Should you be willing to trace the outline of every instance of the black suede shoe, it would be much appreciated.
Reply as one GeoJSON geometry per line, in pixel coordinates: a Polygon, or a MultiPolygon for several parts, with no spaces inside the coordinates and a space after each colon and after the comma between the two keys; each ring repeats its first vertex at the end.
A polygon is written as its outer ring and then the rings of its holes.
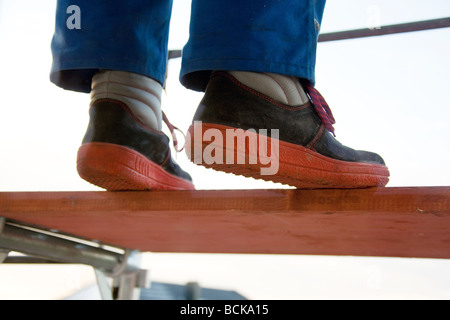
{"type": "Polygon", "coordinates": [[[301,188],[360,188],[386,185],[389,179],[389,172],[382,158],[375,153],[354,150],[339,143],[330,132],[330,124],[333,120],[331,114],[325,120],[323,114],[328,112],[314,106],[312,100],[304,105],[291,106],[280,103],[242,84],[226,72],[214,72],[188,132],[186,148],[187,155],[194,163],[217,170],[285,184],[301,188]]]}
{"type": "Polygon", "coordinates": [[[163,133],[146,127],[136,119],[126,105],[118,101],[103,99],[95,102],[90,109],[90,120],[88,128],[77,155],[77,169],[80,176],[87,181],[102,188],[113,191],[122,190],[190,190],[194,189],[191,177],[178,166],[172,159],[169,144],[169,138],[163,133]]]}

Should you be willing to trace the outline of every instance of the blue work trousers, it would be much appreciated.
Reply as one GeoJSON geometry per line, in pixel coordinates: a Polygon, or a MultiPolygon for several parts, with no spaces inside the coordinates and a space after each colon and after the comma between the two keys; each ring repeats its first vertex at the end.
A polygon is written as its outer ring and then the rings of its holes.
{"type": "MultiPolygon", "coordinates": [[[[214,70],[233,70],[276,73],[298,77],[315,83],[315,65],[317,40],[326,0],[192,0],[192,4],[189,39],[183,50],[180,80],[185,87],[198,91],[205,90],[210,74],[214,70]]],[[[52,41],[53,62],[50,77],[51,81],[62,88],[82,92],[90,92],[92,75],[99,69],[105,69],[127,71],[149,76],[163,84],[167,65],[169,29],[173,0],[59,0],[57,4],[55,32],[52,41]]]]}

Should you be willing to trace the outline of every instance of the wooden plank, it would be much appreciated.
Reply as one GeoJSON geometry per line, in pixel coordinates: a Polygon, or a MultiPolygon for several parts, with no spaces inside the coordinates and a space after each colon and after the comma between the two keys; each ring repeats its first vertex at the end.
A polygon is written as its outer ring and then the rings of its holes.
{"type": "Polygon", "coordinates": [[[121,247],[154,252],[240,253],[335,255],[440,258],[450,258],[450,187],[417,187],[413,188],[380,188],[353,190],[238,190],[142,192],[0,192],[0,216],[38,226],[121,247]]]}

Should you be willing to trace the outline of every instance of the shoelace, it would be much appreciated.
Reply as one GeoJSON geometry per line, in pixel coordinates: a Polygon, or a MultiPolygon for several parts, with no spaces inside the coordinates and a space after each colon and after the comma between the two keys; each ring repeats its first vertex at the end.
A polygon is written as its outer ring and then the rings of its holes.
{"type": "Polygon", "coordinates": [[[163,121],[165,122],[170,131],[172,137],[174,148],[176,152],[181,152],[184,148],[184,144],[180,150],[178,147],[178,141],[175,130],[181,133],[185,140],[185,136],[184,134],[180,129],[175,126],[171,124],[166,115],[163,111],[162,113],[163,121]]]}
{"type": "Polygon", "coordinates": [[[333,124],[336,123],[333,115],[331,110],[329,106],[319,91],[315,89],[312,85],[306,85],[305,87],[306,91],[310,97],[314,106],[314,107],[326,129],[330,132],[335,136],[333,124]]]}

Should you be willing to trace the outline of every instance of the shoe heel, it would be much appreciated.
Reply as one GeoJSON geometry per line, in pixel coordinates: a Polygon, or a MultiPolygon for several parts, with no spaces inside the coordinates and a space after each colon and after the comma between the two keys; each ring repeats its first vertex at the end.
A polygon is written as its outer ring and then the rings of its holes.
{"type": "Polygon", "coordinates": [[[144,186],[136,178],[130,177],[132,169],[128,165],[134,161],[133,156],[124,154],[123,151],[114,146],[110,146],[106,144],[94,143],[82,144],[78,151],[77,158],[77,170],[80,177],[92,184],[111,191],[120,190],[145,190],[144,186]]]}
{"type": "Polygon", "coordinates": [[[120,191],[133,190],[137,191],[156,190],[191,190],[195,188],[191,183],[167,173],[158,165],[149,160],[134,150],[118,145],[106,143],[86,143],[79,148],[77,156],[77,170],[81,178],[92,184],[110,191],[120,191]]]}

